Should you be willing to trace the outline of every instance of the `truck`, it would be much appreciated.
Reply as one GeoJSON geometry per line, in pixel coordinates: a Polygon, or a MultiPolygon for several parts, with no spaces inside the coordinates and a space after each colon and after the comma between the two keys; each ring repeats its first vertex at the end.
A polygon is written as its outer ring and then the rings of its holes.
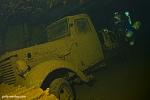
{"type": "Polygon", "coordinates": [[[17,86],[19,85],[27,87],[31,87],[34,86],[42,88],[44,90],[48,88],[52,94],[56,95],[57,98],[61,100],[74,100],[75,96],[70,84],[72,82],[81,82],[88,83],[92,78],[92,74],[87,73],[87,71],[93,69],[96,64],[102,64],[104,60],[104,56],[101,43],[98,37],[98,35],[90,18],[87,14],[78,14],[71,16],[67,16],[49,25],[45,28],[47,36],[47,42],[28,47],[20,49],[13,51],[7,52],[0,57],[0,69],[1,83],[5,83],[11,85],[17,86]]]}

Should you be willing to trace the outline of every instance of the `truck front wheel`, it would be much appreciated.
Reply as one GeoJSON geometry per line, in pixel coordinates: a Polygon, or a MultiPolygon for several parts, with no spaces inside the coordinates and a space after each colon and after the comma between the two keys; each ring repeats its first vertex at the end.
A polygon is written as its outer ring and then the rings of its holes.
{"type": "Polygon", "coordinates": [[[69,83],[67,83],[69,82],[62,78],[56,78],[58,79],[54,79],[49,86],[50,92],[51,93],[55,95],[59,100],[74,100],[75,97],[72,89],[69,83]]]}

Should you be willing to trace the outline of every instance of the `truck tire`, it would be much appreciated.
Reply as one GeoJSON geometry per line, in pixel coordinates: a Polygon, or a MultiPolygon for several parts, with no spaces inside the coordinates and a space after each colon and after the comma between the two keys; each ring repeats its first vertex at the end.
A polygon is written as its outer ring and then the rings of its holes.
{"type": "Polygon", "coordinates": [[[74,100],[75,98],[73,91],[69,83],[67,83],[69,82],[62,78],[56,78],[58,79],[54,79],[49,86],[50,92],[51,93],[55,95],[59,100],[74,100]]]}

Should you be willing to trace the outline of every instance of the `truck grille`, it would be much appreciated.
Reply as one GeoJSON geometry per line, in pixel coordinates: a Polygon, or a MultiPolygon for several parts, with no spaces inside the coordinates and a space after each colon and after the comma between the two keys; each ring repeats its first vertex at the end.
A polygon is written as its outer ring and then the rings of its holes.
{"type": "Polygon", "coordinates": [[[3,83],[10,84],[8,85],[13,84],[16,82],[16,76],[15,71],[13,65],[11,61],[11,57],[7,58],[3,60],[0,61],[0,72],[1,76],[0,74],[3,83]]]}

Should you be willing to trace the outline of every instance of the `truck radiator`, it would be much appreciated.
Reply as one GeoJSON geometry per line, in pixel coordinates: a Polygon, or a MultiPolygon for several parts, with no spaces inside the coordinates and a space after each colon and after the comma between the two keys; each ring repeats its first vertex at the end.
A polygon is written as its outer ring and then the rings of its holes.
{"type": "Polygon", "coordinates": [[[16,81],[16,76],[15,71],[13,65],[11,61],[11,57],[10,57],[8,58],[7,58],[3,60],[0,61],[0,75],[1,73],[0,77],[2,77],[0,79],[3,79],[1,81],[4,83],[9,84],[7,85],[14,84],[16,81]]]}

